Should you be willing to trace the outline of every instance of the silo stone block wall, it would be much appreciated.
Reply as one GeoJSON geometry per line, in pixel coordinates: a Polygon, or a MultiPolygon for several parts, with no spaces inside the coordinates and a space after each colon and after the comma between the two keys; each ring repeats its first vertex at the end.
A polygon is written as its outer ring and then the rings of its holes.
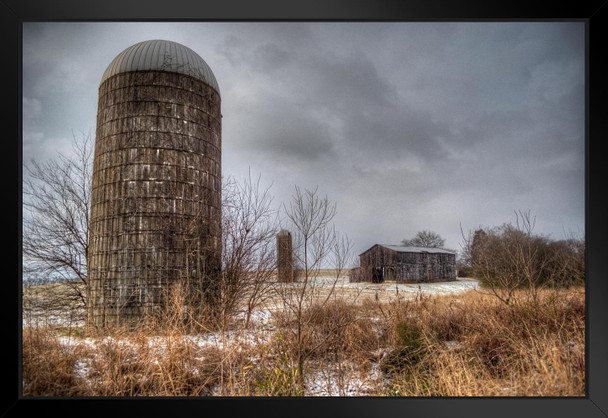
{"type": "Polygon", "coordinates": [[[277,278],[278,282],[294,282],[293,269],[293,258],[292,237],[290,232],[285,230],[280,230],[276,237],[277,245],[277,278]]]}
{"type": "Polygon", "coordinates": [[[106,325],[137,321],[147,312],[162,305],[171,285],[188,282],[189,287],[203,288],[206,284],[195,282],[219,272],[221,249],[221,118],[219,93],[197,78],[182,73],[163,71],[132,71],[119,73],[104,80],[100,86],[93,174],[87,295],[88,300],[87,326],[98,328],[106,325]]]}

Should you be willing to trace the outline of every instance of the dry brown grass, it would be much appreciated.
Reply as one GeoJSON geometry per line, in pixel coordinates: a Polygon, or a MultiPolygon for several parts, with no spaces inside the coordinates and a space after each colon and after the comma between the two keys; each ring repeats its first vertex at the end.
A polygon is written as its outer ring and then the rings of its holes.
{"type": "Polygon", "coordinates": [[[84,395],[82,384],[75,371],[75,366],[80,356],[78,352],[73,351],[62,346],[52,334],[43,329],[26,329],[23,334],[22,346],[23,350],[23,392],[25,396],[64,396],[68,397],[84,395]]]}
{"type": "Polygon", "coordinates": [[[473,292],[457,297],[429,298],[425,297],[403,303],[392,312],[395,326],[391,338],[394,348],[387,357],[384,367],[395,375],[389,391],[395,394],[407,396],[585,396],[585,304],[582,289],[567,291],[542,290],[539,302],[529,298],[522,290],[516,305],[507,306],[493,297],[473,292]]]}
{"type": "MultiPolygon", "coordinates": [[[[338,298],[324,305],[313,305],[305,311],[307,363],[305,370],[309,377],[330,370],[334,380],[327,379],[327,385],[337,385],[335,393],[345,393],[348,381],[369,379],[372,367],[380,368],[388,382],[369,388],[364,394],[414,396],[585,396],[585,298],[582,288],[556,291],[543,289],[538,300],[530,298],[522,290],[515,305],[507,306],[494,297],[473,291],[458,295],[434,297],[420,295],[414,299],[401,299],[386,303],[369,300],[355,304],[338,298]]],[[[277,313],[273,329],[257,343],[248,337],[255,329],[231,328],[219,344],[197,344],[177,322],[153,335],[150,330],[115,330],[110,336],[88,339],[72,336],[68,346],[54,330],[43,328],[25,328],[23,339],[23,391],[25,396],[291,396],[308,394],[306,386],[301,386],[294,358],[294,340],[289,317],[277,313]]]]}

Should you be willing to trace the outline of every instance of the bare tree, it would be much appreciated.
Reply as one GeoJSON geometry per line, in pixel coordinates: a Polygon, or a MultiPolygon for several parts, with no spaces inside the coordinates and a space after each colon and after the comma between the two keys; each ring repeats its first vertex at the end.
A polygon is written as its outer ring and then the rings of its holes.
{"type": "Polygon", "coordinates": [[[555,242],[533,233],[537,219],[529,211],[515,211],[515,224],[507,223],[495,228],[478,229],[472,234],[464,235],[463,253],[471,265],[475,276],[480,279],[483,286],[504,303],[508,305],[515,301],[516,289],[526,289],[526,294],[530,296],[533,302],[537,302],[539,288],[549,286],[562,286],[580,282],[584,277],[584,243],[576,240],[555,242]]]}
{"type": "Polygon", "coordinates": [[[93,149],[91,135],[83,133],[79,138],[74,135],[73,156],[67,156],[60,153],[56,159],[43,163],[32,160],[30,165],[25,167],[27,175],[23,182],[23,242],[24,276],[35,275],[44,277],[50,281],[64,281],[70,285],[74,293],[84,306],[86,303],[85,290],[87,279],[87,263],[92,160],[93,149]]]}
{"type": "Polygon", "coordinates": [[[584,234],[571,232],[566,234],[564,239],[551,243],[551,249],[552,261],[550,264],[550,274],[555,278],[553,284],[557,287],[568,286],[572,284],[584,284],[586,271],[585,260],[585,243],[584,234]]]}
{"type": "Polygon", "coordinates": [[[434,232],[426,230],[422,230],[417,233],[414,238],[410,239],[406,239],[402,240],[402,244],[405,246],[423,247],[430,248],[440,248],[444,246],[445,240],[438,234],[434,232]]]}
{"type": "Polygon", "coordinates": [[[336,205],[326,198],[318,195],[317,190],[302,190],[297,186],[291,201],[284,208],[289,230],[293,232],[294,240],[294,264],[298,267],[297,282],[293,284],[287,283],[277,284],[290,325],[287,330],[292,333],[295,345],[293,354],[297,371],[298,381],[301,387],[304,383],[305,361],[310,356],[332,336],[339,332],[347,323],[318,336],[312,324],[319,319],[314,317],[328,302],[333,294],[337,281],[350,261],[352,245],[347,236],[339,234],[333,226],[332,222],[336,212],[336,205]],[[320,286],[321,270],[330,266],[335,268],[336,273],[330,280],[329,286],[320,286]]]}
{"type": "Polygon", "coordinates": [[[182,248],[184,256],[184,269],[180,273],[179,282],[187,291],[183,294],[189,301],[190,310],[188,316],[205,329],[210,326],[216,329],[225,330],[238,312],[245,312],[245,325],[248,326],[253,311],[269,297],[274,281],[275,256],[273,244],[277,227],[276,211],[271,208],[272,200],[269,188],[262,189],[260,177],[253,179],[250,173],[246,179],[238,181],[231,177],[222,181],[221,269],[215,273],[208,268],[208,258],[218,248],[212,248],[206,238],[209,230],[208,219],[201,213],[192,217],[184,224],[176,225],[169,218],[163,228],[169,239],[168,246],[182,248]]]}
{"type": "Polygon", "coordinates": [[[245,308],[245,324],[248,328],[252,313],[257,307],[268,299],[274,282],[274,272],[276,261],[274,246],[275,234],[278,228],[277,224],[276,211],[271,208],[272,198],[269,191],[270,187],[262,190],[259,176],[255,181],[250,174],[240,183],[231,178],[223,186],[223,203],[222,238],[223,244],[222,271],[220,283],[223,317],[229,317],[239,308],[245,308]]]}
{"type": "Polygon", "coordinates": [[[470,261],[475,276],[481,281],[482,285],[501,301],[508,305],[513,301],[516,290],[526,284],[526,277],[522,274],[527,262],[525,256],[529,254],[525,246],[533,227],[532,220],[529,216],[525,218],[529,221],[525,226],[529,229],[526,231],[520,229],[525,225],[520,223],[518,215],[516,228],[511,224],[504,224],[499,227],[476,230],[474,234],[469,233],[469,236],[465,238],[464,253],[466,258],[470,261]]]}

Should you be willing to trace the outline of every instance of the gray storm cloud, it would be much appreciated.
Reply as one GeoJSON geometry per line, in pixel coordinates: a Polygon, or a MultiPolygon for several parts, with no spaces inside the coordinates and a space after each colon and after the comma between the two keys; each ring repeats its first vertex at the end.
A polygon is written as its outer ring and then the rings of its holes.
{"type": "Polygon", "coordinates": [[[52,156],[58,145],[68,143],[73,131],[95,131],[98,80],[113,57],[125,48],[144,39],[168,39],[185,44],[201,55],[213,69],[222,92],[224,175],[244,176],[250,170],[272,184],[276,202],[288,201],[294,185],[316,186],[338,203],[337,226],[353,238],[358,253],[374,242],[396,243],[422,229],[434,230],[446,238],[448,247],[459,248],[460,227],[494,226],[513,219],[513,210],[533,210],[539,219],[538,232],[560,238],[564,231],[584,228],[584,24],[577,22],[545,22],[425,23],[338,22],[96,23],[24,23],[23,68],[24,160],[52,156]]]}

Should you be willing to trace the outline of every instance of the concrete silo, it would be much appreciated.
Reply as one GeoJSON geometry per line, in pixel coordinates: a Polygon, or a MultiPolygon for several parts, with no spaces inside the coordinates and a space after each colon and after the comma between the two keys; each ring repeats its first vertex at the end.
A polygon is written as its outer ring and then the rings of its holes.
{"type": "Polygon", "coordinates": [[[133,45],[117,55],[107,68],[100,82],[94,159],[88,261],[88,300],[87,325],[89,329],[98,329],[110,324],[131,324],[138,321],[144,314],[163,307],[168,291],[178,283],[193,291],[208,290],[219,271],[221,262],[221,104],[218,84],[212,71],[202,58],[190,49],[178,43],[162,40],[150,40],[133,45]]]}
{"type": "Polygon", "coordinates": [[[293,267],[293,258],[292,237],[290,232],[286,230],[280,230],[277,235],[276,239],[277,245],[277,278],[278,282],[294,282],[293,267]]]}

